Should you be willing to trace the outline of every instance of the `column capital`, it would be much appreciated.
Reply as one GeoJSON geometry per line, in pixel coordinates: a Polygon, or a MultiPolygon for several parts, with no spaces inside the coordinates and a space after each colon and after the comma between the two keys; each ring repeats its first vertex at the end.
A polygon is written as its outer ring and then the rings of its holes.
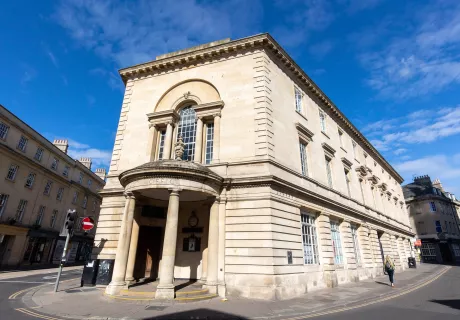
{"type": "Polygon", "coordinates": [[[176,122],[172,120],[169,120],[164,123],[167,125],[171,125],[173,128],[176,124],[176,122]]]}
{"type": "Polygon", "coordinates": [[[220,112],[213,114],[213,118],[220,117],[221,117],[221,112],[220,112]]]}
{"type": "Polygon", "coordinates": [[[183,189],[179,189],[173,188],[175,189],[168,189],[170,193],[170,195],[179,195],[179,194],[182,190],[183,189]]]}
{"type": "Polygon", "coordinates": [[[125,198],[128,199],[135,199],[134,193],[130,191],[125,191],[124,194],[125,198]]]}

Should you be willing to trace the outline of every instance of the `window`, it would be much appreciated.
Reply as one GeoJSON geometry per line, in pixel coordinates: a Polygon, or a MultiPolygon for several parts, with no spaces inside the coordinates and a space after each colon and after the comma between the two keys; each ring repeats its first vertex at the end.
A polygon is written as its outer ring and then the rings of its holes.
{"type": "Polygon", "coordinates": [[[320,123],[321,131],[325,133],[326,133],[326,114],[324,112],[320,111],[319,111],[320,123]]]}
{"type": "Polygon", "coordinates": [[[32,188],[36,175],[35,173],[29,173],[29,174],[26,181],[25,186],[25,187],[30,188],[32,188]]]}
{"type": "Polygon", "coordinates": [[[309,214],[301,213],[302,234],[302,238],[304,255],[304,264],[319,264],[319,256],[317,235],[316,231],[315,222],[315,217],[309,214]]]}
{"type": "Polygon", "coordinates": [[[363,202],[363,204],[366,204],[365,199],[363,185],[364,182],[361,180],[360,179],[359,183],[361,194],[363,202]]]}
{"type": "Polygon", "coordinates": [[[357,226],[352,224],[351,226],[350,224],[351,229],[351,233],[353,242],[353,246],[356,263],[356,264],[360,264],[361,262],[359,242],[358,237],[357,226]]]}
{"type": "Polygon", "coordinates": [[[344,148],[342,147],[344,147],[343,140],[343,131],[339,129],[338,128],[338,133],[339,137],[340,147],[344,148]]]}
{"type": "Polygon", "coordinates": [[[454,253],[454,254],[456,257],[460,257],[460,246],[458,244],[454,243],[452,243],[452,249],[454,253]]]}
{"type": "Polygon", "coordinates": [[[158,133],[160,133],[159,140],[158,161],[159,160],[163,159],[164,146],[165,140],[166,131],[164,130],[163,130],[158,133]]]}
{"type": "Polygon", "coordinates": [[[34,159],[38,161],[41,161],[44,151],[44,149],[39,147],[38,147],[34,156],[34,159]]]}
{"type": "Polygon", "coordinates": [[[6,207],[7,201],[9,197],[9,195],[5,194],[0,194],[0,216],[1,218],[6,207]]]}
{"type": "Polygon", "coordinates": [[[52,181],[50,180],[48,180],[45,187],[44,191],[44,195],[50,195],[52,185],[52,181]]]}
{"type": "Polygon", "coordinates": [[[432,243],[422,243],[421,250],[422,256],[426,257],[433,256],[431,257],[436,257],[436,249],[434,244],[432,243]]]}
{"type": "Polygon", "coordinates": [[[307,150],[307,146],[304,142],[300,142],[300,153],[301,165],[301,169],[302,175],[307,176],[308,176],[308,161],[307,150]]]}
{"type": "Polygon", "coordinates": [[[58,190],[56,198],[56,200],[61,201],[63,196],[64,188],[62,187],[61,186],[58,190]]]}
{"type": "Polygon", "coordinates": [[[79,174],[79,183],[82,184],[83,180],[83,174],[81,171],[79,174]]]}
{"type": "Polygon", "coordinates": [[[357,156],[356,149],[357,149],[357,145],[354,141],[352,142],[353,154],[353,155],[356,160],[357,156]]]}
{"type": "Polygon", "coordinates": [[[77,193],[75,190],[73,198],[72,203],[73,204],[77,203],[79,193],[78,195],[78,191],[77,193]]]}
{"type": "Polygon", "coordinates": [[[58,169],[59,160],[57,158],[53,158],[53,163],[52,161],[51,169],[56,170],[58,169]]]}
{"type": "Polygon", "coordinates": [[[17,165],[11,164],[7,174],[6,179],[13,181],[14,181],[19,167],[17,165]]]}
{"type": "Polygon", "coordinates": [[[69,166],[65,166],[63,173],[63,175],[67,177],[69,173],[70,167],[69,166]]]}
{"type": "Polygon", "coordinates": [[[50,223],[50,227],[53,228],[54,228],[58,212],[58,210],[53,210],[53,212],[51,216],[50,223]]]}
{"type": "Polygon", "coordinates": [[[27,145],[28,141],[27,137],[21,136],[20,140],[19,140],[17,148],[22,151],[25,152],[26,150],[27,145]]]}
{"type": "Polygon", "coordinates": [[[19,202],[16,213],[15,219],[19,222],[21,222],[23,218],[28,201],[26,200],[21,199],[19,202]]]}
{"type": "Polygon", "coordinates": [[[297,112],[301,113],[302,111],[302,100],[303,96],[301,91],[296,87],[295,88],[295,107],[297,112]]]}
{"type": "Polygon", "coordinates": [[[43,219],[45,208],[45,206],[40,206],[39,209],[35,223],[35,225],[41,225],[43,219]]]}
{"type": "Polygon", "coordinates": [[[333,186],[332,176],[331,163],[331,159],[327,157],[325,157],[325,161],[327,177],[328,185],[331,189],[333,186]]]}
{"type": "Polygon", "coordinates": [[[92,184],[92,180],[90,179],[88,179],[87,185],[88,183],[88,188],[91,188],[92,184]]]}
{"type": "Polygon", "coordinates": [[[437,211],[436,206],[434,202],[430,202],[430,208],[431,212],[436,212],[437,211]]]}
{"type": "Polygon", "coordinates": [[[181,136],[185,145],[184,144],[184,149],[183,160],[193,161],[194,159],[195,146],[196,134],[196,130],[197,124],[195,110],[190,106],[183,108],[180,112],[180,122],[178,128],[178,137],[181,136]]]}
{"type": "Polygon", "coordinates": [[[212,160],[213,156],[213,152],[214,132],[214,123],[208,123],[206,127],[207,132],[206,135],[206,145],[205,162],[206,164],[210,164],[212,160]]]}
{"type": "Polygon", "coordinates": [[[92,211],[95,212],[96,208],[96,201],[93,201],[92,211]]]}
{"type": "Polygon", "coordinates": [[[334,256],[334,263],[338,265],[343,264],[343,256],[341,244],[341,238],[339,228],[339,224],[336,222],[331,221],[330,223],[331,231],[331,235],[333,248],[334,256]]]}
{"type": "Polygon", "coordinates": [[[82,207],[85,208],[86,208],[87,204],[87,201],[88,199],[86,195],[83,200],[82,207]]]}
{"type": "Polygon", "coordinates": [[[351,197],[350,181],[349,170],[345,168],[344,169],[345,179],[347,188],[348,196],[351,197]]]}
{"type": "Polygon", "coordinates": [[[5,140],[9,129],[9,127],[3,123],[0,123],[0,139],[1,139],[5,140]]]}

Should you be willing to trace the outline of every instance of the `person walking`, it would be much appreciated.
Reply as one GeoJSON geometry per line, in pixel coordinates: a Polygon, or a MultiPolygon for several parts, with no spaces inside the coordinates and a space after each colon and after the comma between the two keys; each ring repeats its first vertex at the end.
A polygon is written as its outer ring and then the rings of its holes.
{"type": "Polygon", "coordinates": [[[395,265],[393,261],[389,255],[388,254],[385,258],[384,267],[384,273],[388,275],[389,277],[391,287],[394,287],[394,277],[395,265]]]}

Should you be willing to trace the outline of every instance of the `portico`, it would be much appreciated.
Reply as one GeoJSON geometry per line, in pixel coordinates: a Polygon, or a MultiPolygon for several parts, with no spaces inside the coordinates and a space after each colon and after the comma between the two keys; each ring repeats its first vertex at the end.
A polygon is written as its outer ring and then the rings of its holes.
{"type": "MultiPolygon", "coordinates": [[[[162,243],[153,244],[161,247],[161,253],[159,261],[154,258],[150,252],[150,278],[159,279],[155,299],[174,299],[174,286],[175,272],[179,277],[191,279],[199,278],[210,293],[218,293],[218,273],[219,241],[219,230],[225,222],[225,204],[220,197],[224,179],[204,166],[195,163],[178,160],[160,160],[145,164],[124,172],[120,176],[120,182],[125,188],[125,203],[116,254],[113,274],[111,282],[105,293],[113,295],[118,293],[137,278],[143,278],[143,274],[134,274],[139,265],[143,263],[137,248],[145,245],[139,238],[139,230],[148,224],[160,226],[154,233],[164,229],[162,243]],[[181,269],[177,262],[177,254],[184,255],[182,251],[196,253],[189,260],[188,272],[181,269]],[[161,219],[161,214],[152,215],[146,214],[146,206],[161,211],[162,206],[167,208],[165,218],[161,219]],[[198,228],[197,213],[209,221],[198,228]],[[179,229],[180,220],[188,219],[189,227],[179,229]],[[207,248],[200,248],[201,243],[205,244],[202,238],[207,233],[207,248]],[[192,270],[197,268],[196,263],[191,263],[199,257],[200,270],[192,270]],[[154,264],[159,262],[158,272],[152,272],[156,268],[154,264]],[[206,266],[203,262],[206,255],[206,266]],[[177,241],[182,238],[182,244],[177,241]]],[[[224,294],[225,284],[221,281],[219,285],[221,294],[224,294]]],[[[149,235],[151,239],[162,238],[149,235]]]]}

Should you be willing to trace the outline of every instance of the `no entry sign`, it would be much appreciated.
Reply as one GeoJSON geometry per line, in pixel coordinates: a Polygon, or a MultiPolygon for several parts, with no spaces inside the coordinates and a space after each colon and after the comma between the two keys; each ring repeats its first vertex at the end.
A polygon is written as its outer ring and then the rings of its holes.
{"type": "Polygon", "coordinates": [[[82,221],[82,229],[85,231],[87,231],[91,230],[94,226],[94,221],[93,219],[89,217],[84,217],[82,221]]]}

